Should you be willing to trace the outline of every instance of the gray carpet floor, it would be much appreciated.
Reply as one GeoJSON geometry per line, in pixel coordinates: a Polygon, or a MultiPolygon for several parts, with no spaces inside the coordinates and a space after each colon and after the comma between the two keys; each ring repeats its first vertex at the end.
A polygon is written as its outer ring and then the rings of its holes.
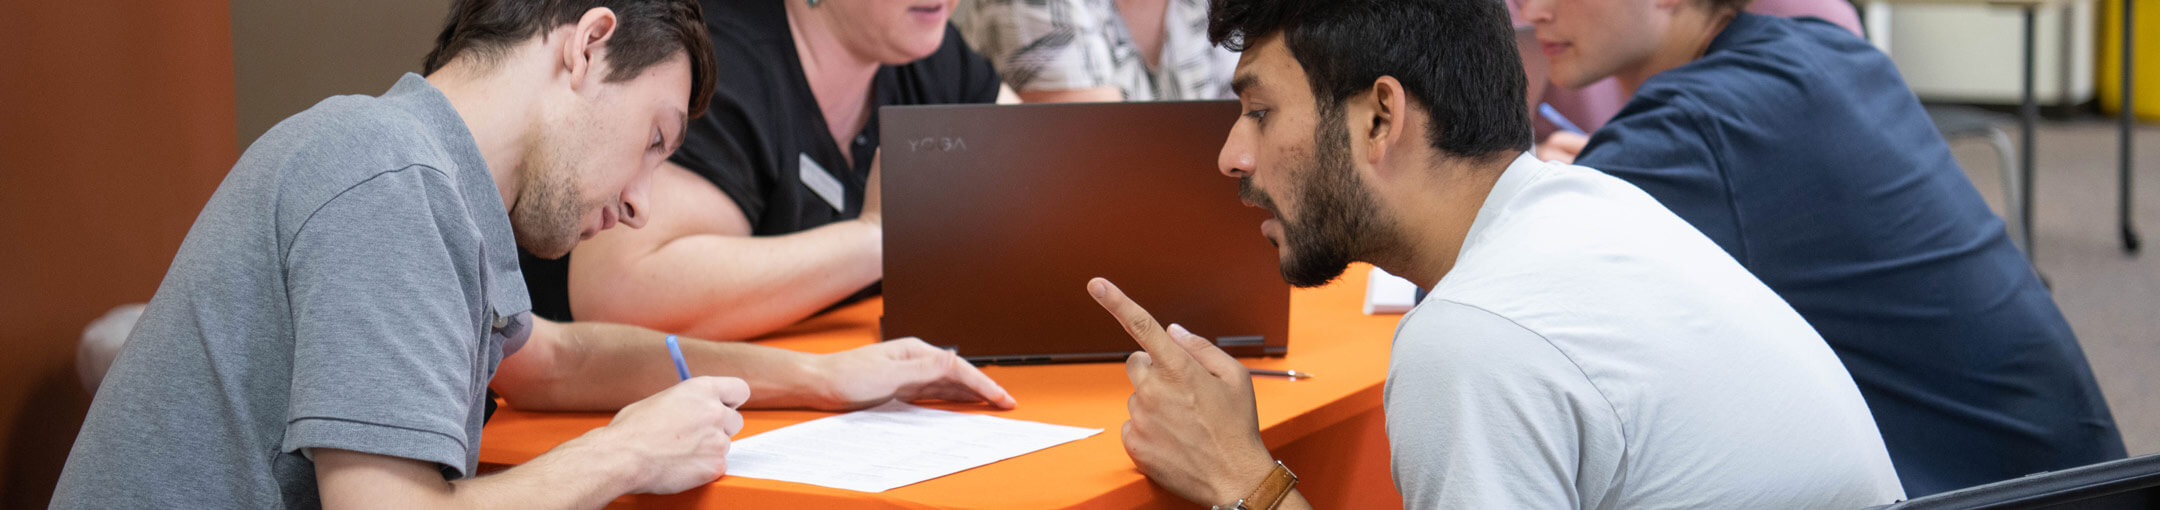
{"type": "MultiPolygon", "coordinates": [[[[2144,123],[2135,131],[2134,220],[2146,242],[2143,253],[2131,256],[2123,251],[2117,227],[2118,137],[2113,119],[2094,119],[2043,122],[2038,130],[2034,214],[2037,265],[2052,286],[2054,296],[2078,336],[2132,455],[2160,453],[2160,298],[2160,290],[2160,234],[2160,124],[2144,123]]],[[[2002,185],[1995,153],[1984,141],[1952,140],[1952,149],[1977,187],[2002,215],[2002,185]]],[[[2017,129],[2013,122],[2001,125],[2015,140],[2017,129]]]]}

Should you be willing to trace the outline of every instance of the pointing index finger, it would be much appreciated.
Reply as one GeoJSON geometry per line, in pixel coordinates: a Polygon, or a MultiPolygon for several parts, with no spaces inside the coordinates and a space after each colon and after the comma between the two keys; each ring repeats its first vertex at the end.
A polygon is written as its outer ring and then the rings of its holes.
{"type": "Polygon", "coordinates": [[[1129,335],[1135,339],[1142,349],[1150,354],[1156,368],[1170,370],[1181,369],[1194,361],[1189,354],[1172,340],[1164,328],[1144,309],[1107,280],[1099,277],[1088,282],[1089,292],[1105,310],[1118,319],[1129,335]]]}

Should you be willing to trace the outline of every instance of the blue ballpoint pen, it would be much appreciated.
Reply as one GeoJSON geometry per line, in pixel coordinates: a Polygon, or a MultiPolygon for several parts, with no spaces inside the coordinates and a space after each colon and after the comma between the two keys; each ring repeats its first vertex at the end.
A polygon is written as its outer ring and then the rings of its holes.
{"type": "Polygon", "coordinates": [[[1541,102],[1537,110],[1542,117],[1559,129],[1577,134],[1586,134],[1586,132],[1559,113],[1556,109],[1549,104],[1541,102]]]}
{"type": "Polygon", "coordinates": [[[691,378],[686,361],[682,352],[676,335],[670,335],[667,336],[665,341],[680,379],[686,381],[691,378]]]}

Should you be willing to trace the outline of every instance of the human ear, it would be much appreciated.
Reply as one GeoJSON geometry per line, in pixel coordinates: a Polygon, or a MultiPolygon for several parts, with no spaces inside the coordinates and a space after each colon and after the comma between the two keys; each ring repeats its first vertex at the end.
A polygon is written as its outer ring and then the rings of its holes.
{"type": "Polygon", "coordinates": [[[1353,136],[1359,142],[1367,145],[1370,164],[1377,165],[1385,158],[1386,152],[1400,140],[1403,130],[1407,104],[1402,84],[1393,76],[1382,76],[1376,80],[1367,94],[1361,94],[1371,113],[1361,120],[1362,128],[1353,132],[1353,136]]]}
{"type": "Polygon", "coordinates": [[[606,46],[617,26],[618,18],[610,8],[598,7],[587,11],[573,27],[570,39],[564,42],[562,55],[564,68],[569,74],[573,87],[581,87],[591,83],[597,83],[598,61],[605,52],[606,46]]]}

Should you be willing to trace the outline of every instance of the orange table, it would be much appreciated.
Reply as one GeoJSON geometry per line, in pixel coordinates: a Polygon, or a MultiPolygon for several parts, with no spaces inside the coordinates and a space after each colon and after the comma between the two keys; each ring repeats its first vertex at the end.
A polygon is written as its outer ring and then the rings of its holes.
{"type": "MultiPolygon", "coordinates": [[[[676,495],[623,497],[614,503],[620,507],[709,508],[1188,508],[1192,505],[1148,482],[1124,452],[1119,434],[1131,388],[1120,362],[985,368],[1021,403],[1017,410],[998,412],[979,406],[935,404],[931,407],[1105,430],[1092,437],[882,493],[865,493],[761,479],[726,477],[708,486],[676,495]]],[[[1292,381],[1265,377],[1255,378],[1259,420],[1270,450],[1301,476],[1301,491],[1322,509],[1400,507],[1400,498],[1392,485],[1380,403],[1390,340],[1399,315],[1364,316],[1359,312],[1368,267],[1360,264],[1329,288],[1292,291],[1291,353],[1283,358],[1246,360],[1254,368],[1296,369],[1317,375],[1311,379],[1292,381]]],[[[610,414],[520,412],[506,407],[484,428],[481,463],[498,468],[528,461],[561,443],[607,423],[610,414]]],[[[833,352],[871,343],[883,302],[875,299],[810,319],[759,342],[807,352],[833,352]]],[[[811,411],[747,411],[741,438],[831,414],[811,411]]],[[[1114,320],[1100,309],[1075,310],[1114,320]]]]}

